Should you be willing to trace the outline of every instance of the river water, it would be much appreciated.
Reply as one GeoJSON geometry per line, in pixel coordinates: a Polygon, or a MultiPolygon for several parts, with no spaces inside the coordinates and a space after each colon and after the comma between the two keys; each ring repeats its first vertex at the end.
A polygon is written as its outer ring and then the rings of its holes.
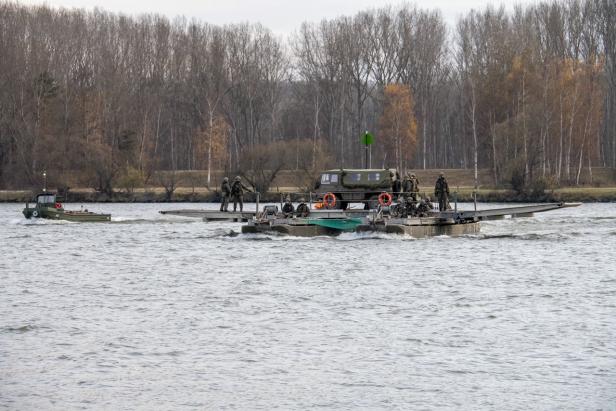
{"type": "Polygon", "coordinates": [[[412,409],[575,410],[616,409],[616,204],[591,204],[536,215],[532,218],[484,222],[481,234],[457,238],[441,237],[417,240],[403,236],[344,234],[337,238],[303,238],[239,234],[241,224],[217,223],[157,214],[164,208],[204,208],[198,204],[89,204],[90,210],[113,213],[112,223],[74,223],[26,220],[20,216],[21,204],[2,204],[0,210],[0,408],[15,410],[128,409],[412,409]]]}

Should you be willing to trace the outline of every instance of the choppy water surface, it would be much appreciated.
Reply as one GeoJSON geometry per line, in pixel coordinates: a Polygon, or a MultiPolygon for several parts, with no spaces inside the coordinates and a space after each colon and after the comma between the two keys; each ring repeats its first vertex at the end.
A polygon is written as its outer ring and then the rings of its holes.
{"type": "Polygon", "coordinates": [[[197,204],[94,204],[90,210],[113,213],[112,223],[27,222],[20,214],[22,205],[0,205],[0,408],[22,410],[47,409],[330,409],[616,409],[616,204],[595,204],[540,214],[533,218],[482,223],[481,235],[417,240],[405,237],[345,234],[337,238],[301,238],[238,234],[241,224],[215,223],[157,214],[158,209],[203,207],[197,204]]]}

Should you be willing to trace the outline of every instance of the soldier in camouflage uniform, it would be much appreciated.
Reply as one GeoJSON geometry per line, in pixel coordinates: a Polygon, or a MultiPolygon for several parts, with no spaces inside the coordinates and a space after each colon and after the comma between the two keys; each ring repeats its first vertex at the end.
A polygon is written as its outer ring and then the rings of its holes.
{"type": "Polygon", "coordinates": [[[403,181],[402,186],[403,192],[408,193],[417,193],[419,190],[419,182],[415,174],[411,173],[412,174],[406,174],[403,181]]]}
{"type": "Polygon", "coordinates": [[[409,184],[410,188],[409,191],[411,194],[411,198],[414,203],[418,200],[419,186],[419,182],[415,174],[413,172],[410,176],[409,180],[409,184]]]}
{"type": "Polygon", "coordinates": [[[436,182],[434,194],[438,198],[439,206],[439,211],[445,211],[451,208],[448,201],[449,191],[448,183],[443,173],[441,172],[436,182]]]}
{"type": "Polygon", "coordinates": [[[412,188],[409,174],[406,174],[404,177],[402,184],[402,190],[405,194],[410,193],[412,188]]]}
{"type": "Polygon", "coordinates": [[[305,203],[305,198],[301,197],[298,201],[299,201],[299,205],[298,205],[296,210],[297,216],[302,217],[306,217],[308,216],[310,211],[309,206],[305,203]]]}
{"type": "Polygon", "coordinates": [[[220,211],[223,212],[228,212],[229,196],[230,198],[231,192],[231,186],[230,186],[228,177],[224,177],[223,181],[221,185],[221,197],[222,195],[221,202],[220,211]]]}
{"type": "Polygon", "coordinates": [[[285,199],[285,202],[282,207],[282,212],[284,213],[286,217],[290,217],[292,216],[294,211],[295,211],[291,199],[289,195],[287,195],[285,199]]]}
{"type": "Polygon", "coordinates": [[[240,205],[240,212],[244,211],[243,210],[243,198],[244,190],[248,191],[252,191],[241,182],[241,176],[236,176],[233,183],[231,187],[231,196],[233,197],[234,207],[233,211],[236,212],[237,208],[238,201],[240,205]]]}
{"type": "Polygon", "coordinates": [[[430,198],[428,197],[427,197],[421,200],[417,208],[417,212],[420,217],[425,216],[427,216],[429,211],[433,209],[433,206],[430,198]]]}
{"type": "Polygon", "coordinates": [[[400,176],[398,172],[393,173],[391,171],[390,175],[393,181],[392,182],[392,192],[394,195],[399,194],[402,190],[402,186],[400,176]]]}

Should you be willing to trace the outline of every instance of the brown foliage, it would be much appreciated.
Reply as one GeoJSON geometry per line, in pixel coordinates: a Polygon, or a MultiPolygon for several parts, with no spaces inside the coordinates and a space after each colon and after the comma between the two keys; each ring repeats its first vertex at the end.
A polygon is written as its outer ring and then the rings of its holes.
{"type": "MultiPolygon", "coordinates": [[[[147,182],[157,171],[208,169],[213,176],[221,169],[274,170],[281,165],[266,156],[265,149],[283,155],[285,167],[303,169],[358,166],[363,163],[359,134],[370,129],[377,138],[373,153],[396,167],[491,168],[495,184],[507,180],[510,168],[520,167],[524,180],[553,177],[560,182],[584,183],[582,169],[594,166],[616,167],[616,3],[612,1],[574,0],[536,3],[513,9],[488,7],[467,13],[457,21],[456,36],[447,36],[447,26],[440,12],[406,5],[382,8],[302,26],[295,37],[285,42],[260,24],[241,24],[222,27],[179,19],[172,21],[157,15],[128,17],[102,11],[62,10],[0,1],[0,187],[38,184],[44,168],[63,186],[76,177],[109,194],[122,170],[137,169],[147,182]],[[300,136],[310,140],[297,143],[300,136]]],[[[272,176],[262,173],[253,181],[263,189],[272,176]]]]}
{"type": "Polygon", "coordinates": [[[412,159],[414,155],[417,143],[417,125],[414,115],[414,104],[409,87],[401,84],[388,84],[384,90],[384,108],[379,123],[379,136],[383,141],[383,145],[385,149],[385,157],[389,160],[389,164],[394,164],[399,171],[409,167],[412,159]]]}

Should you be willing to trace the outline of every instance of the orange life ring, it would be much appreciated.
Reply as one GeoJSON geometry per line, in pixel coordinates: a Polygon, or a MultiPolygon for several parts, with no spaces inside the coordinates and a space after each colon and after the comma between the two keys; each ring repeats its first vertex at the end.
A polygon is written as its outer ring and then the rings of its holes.
{"type": "Polygon", "coordinates": [[[54,206],[57,210],[58,209],[62,208],[62,204],[60,202],[56,202],[54,206]]]}
{"type": "Polygon", "coordinates": [[[390,206],[392,203],[392,195],[387,192],[383,192],[379,195],[378,200],[379,204],[382,206],[390,206]]]}
{"type": "Polygon", "coordinates": [[[333,193],[329,192],[324,195],[322,202],[327,208],[333,208],[336,204],[336,197],[333,193]]]}

